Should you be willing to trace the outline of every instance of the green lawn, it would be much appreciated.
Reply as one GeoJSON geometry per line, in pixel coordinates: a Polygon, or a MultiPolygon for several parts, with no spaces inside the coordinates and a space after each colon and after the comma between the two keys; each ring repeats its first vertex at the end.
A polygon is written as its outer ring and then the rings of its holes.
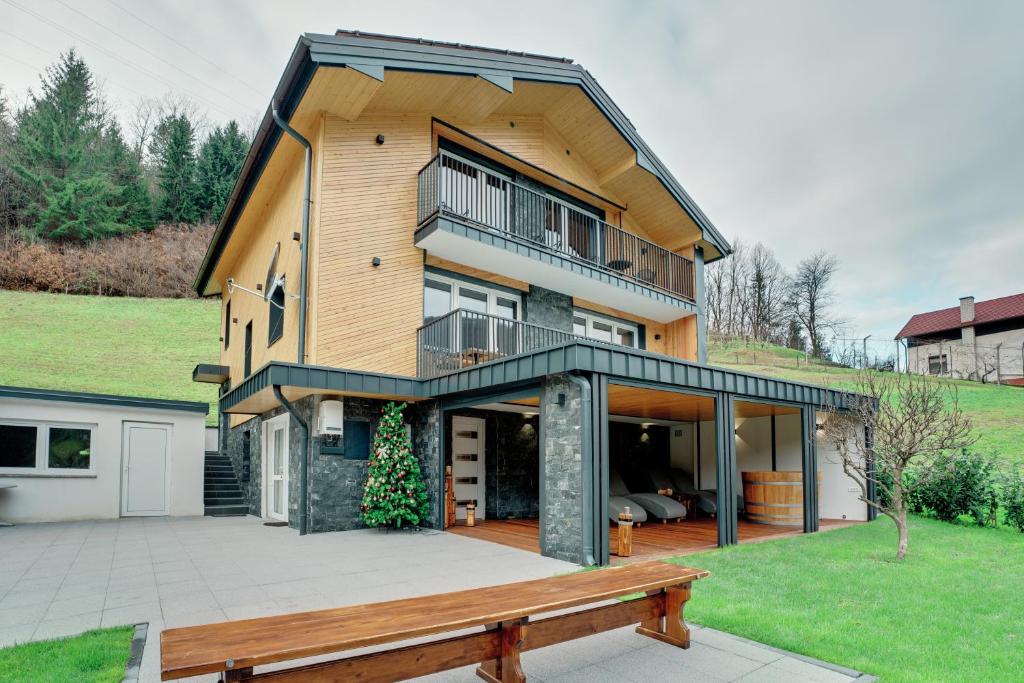
{"type": "Polygon", "coordinates": [[[70,638],[22,644],[0,650],[0,683],[54,683],[58,682],[77,683],[116,683],[122,680],[130,654],[130,649],[134,631],[134,627],[120,627],[111,629],[95,630],[70,638]]]}
{"type": "Polygon", "coordinates": [[[219,301],[213,300],[143,299],[0,291],[0,385],[7,385],[208,402],[212,404],[208,422],[216,423],[216,386],[191,382],[191,370],[199,362],[218,362],[219,301]]]}
{"type": "MultiPolygon", "coordinates": [[[[963,381],[951,381],[956,385],[962,409],[972,418],[978,439],[977,447],[1016,462],[1024,462],[1024,388],[963,381]]],[[[805,364],[801,352],[768,345],[746,346],[742,344],[709,345],[709,363],[742,371],[842,389],[852,388],[857,371],[847,368],[818,363],[805,364]]]]}
{"type": "Polygon", "coordinates": [[[685,613],[690,621],[879,676],[885,681],[1019,681],[1024,671],[1024,604],[1020,592],[1024,581],[1024,534],[1004,529],[963,527],[921,518],[911,518],[910,553],[904,562],[893,562],[896,536],[893,524],[888,519],[818,534],[737,546],[674,559],[679,564],[711,570],[712,577],[697,582],[685,613]]]}

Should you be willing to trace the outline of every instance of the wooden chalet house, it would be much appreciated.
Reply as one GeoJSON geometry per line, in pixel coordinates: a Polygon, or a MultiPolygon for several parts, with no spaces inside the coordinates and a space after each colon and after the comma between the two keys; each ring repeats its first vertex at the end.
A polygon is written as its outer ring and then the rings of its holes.
{"type": "MultiPolygon", "coordinates": [[[[195,283],[200,295],[222,297],[222,349],[220,363],[196,367],[195,380],[221,383],[222,449],[232,459],[250,514],[285,521],[303,533],[356,528],[369,445],[383,402],[401,399],[435,512],[428,526],[444,526],[445,467],[451,465],[459,521],[473,501],[478,525],[459,533],[517,533],[523,546],[583,564],[608,563],[617,504],[629,494],[674,498],[687,512],[653,503],[652,516],[672,516],[672,525],[642,525],[635,543],[642,549],[644,527],[666,534],[687,526],[709,546],[788,529],[816,531],[823,520],[867,520],[867,507],[825,451],[815,428],[821,406],[842,398],[820,388],[705,365],[704,265],[729,255],[731,247],[590,74],[572,60],[416,39],[341,31],[333,35],[304,35],[297,41],[195,283]],[[747,472],[795,473],[796,504],[784,521],[766,525],[740,483],[747,472]],[[676,478],[672,495],[659,494],[666,476],[676,478]]],[[[680,532],[677,547],[696,542],[680,532]]]]}

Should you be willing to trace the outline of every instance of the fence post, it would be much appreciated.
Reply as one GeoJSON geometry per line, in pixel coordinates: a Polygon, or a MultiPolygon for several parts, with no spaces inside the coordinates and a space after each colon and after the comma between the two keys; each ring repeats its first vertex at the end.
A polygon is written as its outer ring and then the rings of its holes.
{"type": "Polygon", "coordinates": [[[996,377],[997,385],[1001,384],[1001,366],[1000,351],[1002,343],[996,344],[996,377]]]}

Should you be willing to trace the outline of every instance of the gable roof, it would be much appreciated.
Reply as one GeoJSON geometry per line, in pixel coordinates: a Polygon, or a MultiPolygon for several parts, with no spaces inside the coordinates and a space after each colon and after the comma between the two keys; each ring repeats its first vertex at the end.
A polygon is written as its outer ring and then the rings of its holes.
{"type": "Polygon", "coordinates": [[[957,329],[962,327],[995,322],[1024,316],[1024,293],[1008,296],[975,303],[975,316],[973,321],[961,323],[959,306],[913,315],[896,336],[896,339],[922,336],[957,329]]]}
{"type": "MultiPolygon", "coordinates": [[[[702,231],[703,239],[725,256],[732,252],[731,246],[639,135],[629,120],[586,69],[568,59],[404,37],[339,30],[335,35],[305,34],[300,37],[273,96],[282,117],[289,121],[319,66],[346,66],[383,80],[385,69],[431,73],[479,76],[510,91],[515,79],[537,81],[578,86],[636,152],[636,163],[654,176],[702,231]]],[[[201,297],[205,294],[212,274],[240,215],[282,133],[268,106],[203,261],[194,286],[201,297]]]]}

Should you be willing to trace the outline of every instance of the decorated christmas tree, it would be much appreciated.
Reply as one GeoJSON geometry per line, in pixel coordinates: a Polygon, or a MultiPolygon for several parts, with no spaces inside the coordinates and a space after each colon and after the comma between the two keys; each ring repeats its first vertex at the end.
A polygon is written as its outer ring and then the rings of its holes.
{"type": "Polygon", "coordinates": [[[360,508],[363,522],[370,527],[392,526],[399,528],[406,524],[417,525],[429,515],[429,506],[425,487],[418,462],[412,451],[411,441],[402,421],[402,415],[405,405],[389,402],[384,408],[374,439],[366,476],[363,499],[360,508]]]}

